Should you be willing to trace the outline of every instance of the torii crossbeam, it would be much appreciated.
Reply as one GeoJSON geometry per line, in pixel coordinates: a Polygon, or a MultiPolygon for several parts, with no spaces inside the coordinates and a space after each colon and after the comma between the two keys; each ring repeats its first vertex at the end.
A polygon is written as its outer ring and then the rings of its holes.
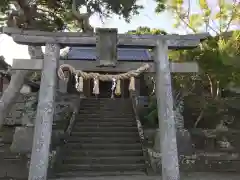
{"type": "Polygon", "coordinates": [[[188,35],[125,35],[117,35],[117,29],[97,29],[97,35],[92,35],[79,33],[63,32],[24,31],[20,29],[8,28],[3,28],[3,32],[12,36],[14,41],[20,44],[31,45],[46,45],[46,49],[44,59],[30,60],[14,60],[12,69],[35,70],[42,70],[42,75],[38,106],[34,134],[34,139],[31,158],[31,162],[29,176],[29,180],[46,180],[48,164],[49,148],[51,138],[52,126],[54,111],[54,106],[57,76],[56,72],[60,64],[64,64],[64,61],[59,60],[60,46],[97,46],[98,52],[98,61],[93,62],[81,61],[66,61],[77,69],[85,71],[106,71],[125,72],[140,67],[143,62],[118,62],[116,58],[116,47],[141,47],[154,49],[155,53],[154,58],[154,62],[148,62],[151,65],[150,72],[156,72],[156,95],[157,97],[159,126],[161,133],[162,172],[162,180],[180,180],[178,156],[177,150],[176,133],[173,109],[173,104],[171,80],[171,72],[198,72],[198,67],[196,63],[169,63],[168,56],[168,49],[187,49],[197,47],[201,40],[207,38],[208,34],[188,35]]]}

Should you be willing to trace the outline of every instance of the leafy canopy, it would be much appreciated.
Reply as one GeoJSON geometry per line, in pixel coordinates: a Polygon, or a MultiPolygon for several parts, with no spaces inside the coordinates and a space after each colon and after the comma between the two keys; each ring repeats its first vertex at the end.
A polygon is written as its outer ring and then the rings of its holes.
{"type": "MultiPolygon", "coordinates": [[[[34,29],[55,30],[62,30],[67,28],[69,29],[78,27],[75,21],[75,19],[72,13],[72,0],[0,0],[0,12],[1,22],[3,25],[6,21],[6,18],[9,17],[10,13],[17,10],[15,14],[23,11],[26,18],[22,21],[22,25],[28,21],[32,20],[35,22],[33,26],[34,29]]],[[[137,5],[137,0],[100,0],[96,1],[88,0],[76,0],[77,9],[83,7],[83,6],[87,8],[89,12],[96,13],[102,16],[109,16],[113,13],[118,15],[122,17],[126,20],[129,21],[129,20],[133,14],[138,14],[138,10],[143,7],[137,5]]]]}
{"type": "Polygon", "coordinates": [[[240,4],[238,0],[198,0],[197,5],[199,11],[195,12],[192,11],[192,6],[197,1],[178,0],[154,0],[157,2],[156,13],[160,13],[166,10],[166,11],[171,12],[175,20],[174,26],[177,28],[181,26],[195,33],[201,31],[207,32],[211,31],[218,35],[229,30],[234,25],[240,25],[240,4]]]}
{"type": "Polygon", "coordinates": [[[144,34],[159,35],[165,35],[167,34],[164,30],[153,28],[155,29],[148,28],[150,27],[143,26],[139,26],[136,30],[132,30],[127,32],[129,34],[143,35],[144,34]]]}

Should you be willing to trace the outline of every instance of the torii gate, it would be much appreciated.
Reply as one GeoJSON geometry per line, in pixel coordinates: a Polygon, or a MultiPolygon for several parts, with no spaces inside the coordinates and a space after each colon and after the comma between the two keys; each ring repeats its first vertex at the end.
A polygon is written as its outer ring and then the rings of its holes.
{"type": "Polygon", "coordinates": [[[46,180],[47,176],[49,149],[51,141],[52,127],[55,105],[55,95],[57,83],[57,72],[59,65],[65,63],[59,59],[61,46],[97,46],[98,54],[98,61],[93,62],[85,61],[72,61],[68,60],[67,63],[83,71],[100,71],[125,72],[139,67],[144,63],[138,62],[118,62],[116,54],[117,52],[117,47],[129,47],[133,48],[140,47],[155,49],[154,62],[150,63],[150,72],[156,72],[156,98],[157,96],[159,126],[161,133],[162,170],[162,180],[180,180],[178,156],[177,150],[176,133],[173,109],[173,104],[171,80],[171,72],[198,72],[198,65],[195,63],[169,63],[168,56],[168,49],[187,49],[197,47],[202,39],[203,41],[209,34],[187,35],[123,35],[117,34],[117,29],[97,29],[96,36],[92,35],[74,32],[54,32],[32,31],[26,31],[21,29],[9,28],[3,28],[3,32],[12,36],[13,40],[17,43],[27,45],[46,46],[45,51],[44,59],[14,59],[12,69],[19,70],[42,70],[41,82],[35,127],[33,144],[29,174],[28,180],[46,180]]]}

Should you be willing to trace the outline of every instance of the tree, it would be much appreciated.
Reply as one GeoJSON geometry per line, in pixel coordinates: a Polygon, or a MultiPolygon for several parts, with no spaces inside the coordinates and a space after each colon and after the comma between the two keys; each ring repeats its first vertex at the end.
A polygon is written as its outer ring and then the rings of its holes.
{"type": "MultiPolygon", "coordinates": [[[[202,91],[203,93],[198,105],[194,101],[192,106],[200,106],[200,112],[195,124],[197,126],[198,122],[208,113],[206,111],[217,105],[221,105],[221,92],[230,82],[234,82],[234,84],[240,84],[239,62],[240,50],[239,51],[240,38],[239,31],[229,32],[234,26],[240,24],[240,3],[236,0],[228,0],[230,1],[221,0],[211,1],[211,3],[215,3],[215,8],[210,7],[210,1],[204,0],[198,0],[198,7],[201,12],[192,13],[191,8],[193,1],[175,0],[165,0],[164,5],[162,1],[155,0],[157,1],[156,13],[159,13],[165,10],[171,12],[176,22],[174,25],[175,28],[183,27],[192,33],[206,32],[210,32],[216,37],[211,37],[207,40],[201,43],[199,47],[193,50],[183,51],[179,51],[178,53],[174,53],[175,59],[184,59],[190,61],[197,61],[201,69],[200,79],[202,83],[202,89],[208,87],[209,93],[202,91]]],[[[216,107],[215,110],[212,111],[216,117],[216,107]]],[[[222,113],[220,106],[219,107],[219,113],[222,113]]],[[[191,99],[200,99],[196,97],[191,99]]]]}
{"type": "MultiPolygon", "coordinates": [[[[92,14],[97,13],[101,16],[110,16],[111,13],[113,13],[123,17],[128,22],[133,14],[137,14],[139,9],[143,7],[137,5],[135,0],[127,0],[129,1],[121,0],[109,1],[103,0],[99,1],[83,0],[13,0],[2,0],[0,3],[0,7],[1,11],[0,16],[0,21],[2,25],[6,25],[10,27],[16,27],[24,29],[32,29],[50,31],[61,31],[66,29],[71,30],[75,29],[85,31],[85,32],[92,31],[92,28],[89,24],[89,18],[92,14]],[[79,12],[79,8],[86,7],[87,11],[86,13],[79,12]]],[[[24,78],[30,73],[28,71],[18,70],[11,76],[11,81],[8,87],[1,97],[0,104],[0,128],[6,115],[10,110],[12,105],[18,96],[20,90],[24,82],[24,78]]],[[[29,55],[33,59],[38,59],[43,57],[43,53],[41,47],[28,46],[29,55]]]]}
{"type": "Polygon", "coordinates": [[[198,0],[198,6],[201,12],[193,13],[191,12],[192,1],[176,0],[170,0],[160,1],[156,0],[157,2],[156,12],[159,13],[166,10],[172,13],[176,21],[173,27],[179,28],[180,26],[191,31],[193,33],[212,31],[217,37],[207,39],[207,41],[203,42],[199,48],[189,51],[181,51],[171,54],[177,59],[187,59],[191,61],[194,60],[198,62],[201,68],[203,77],[209,82],[211,94],[214,97],[218,96],[220,91],[220,87],[224,87],[230,81],[234,81],[238,80],[237,76],[239,76],[238,70],[235,63],[239,64],[239,48],[240,39],[239,32],[231,33],[233,32],[228,32],[234,24],[240,23],[240,10],[239,12],[240,5],[237,0],[232,0],[228,1],[222,0],[214,1],[218,8],[211,8],[207,0],[198,0]]]}
{"type": "Polygon", "coordinates": [[[136,30],[132,30],[127,32],[129,34],[143,35],[144,34],[159,35],[164,35],[168,34],[163,30],[159,29],[152,29],[148,27],[143,26],[139,26],[136,30]]]}
{"type": "Polygon", "coordinates": [[[198,0],[198,9],[200,9],[200,12],[192,13],[191,10],[192,4],[196,1],[186,0],[166,0],[162,1],[160,0],[156,0],[157,3],[156,12],[159,13],[166,10],[172,13],[176,22],[174,25],[177,28],[181,26],[188,29],[192,32],[196,33],[201,31],[206,32],[212,31],[214,34],[219,35],[230,30],[233,25],[238,25],[240,22],[240,4],[238,0],[219,0],[211,1],[212,4],[214,4],[214,8],[209,5],[210,1],[204,0],[198,0]]]}

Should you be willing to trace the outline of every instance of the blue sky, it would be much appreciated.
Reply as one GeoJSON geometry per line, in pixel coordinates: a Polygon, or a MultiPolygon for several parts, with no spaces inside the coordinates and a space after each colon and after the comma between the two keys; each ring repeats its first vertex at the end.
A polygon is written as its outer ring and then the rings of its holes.
{"type": "Polygon", "coordinates": [[[144,9],[140,11],[140,15],[132,18],[130,23],[126,23],[123,19],[119,19],[119,17],[115,16],[114,15],[111,19],[105,20],[105,22],[102,26],[101,22],[97,16],[95,16],[91,19],[91,23],[94,24],[99,27],[107,27],[118,28],[119,33],[123,33],[129,30],[133,30],[140,26],[147,26],[151,28],[158,28],[163,29],[169,32],[169,31],[173,32],[175,30],[172,28],[173,20],[169,13],[162,13],[161,15],[157,15],[154,11],[156,6],[156,4],[154,0],[139,0],[139,4],[143,5],[144,9]]]}

